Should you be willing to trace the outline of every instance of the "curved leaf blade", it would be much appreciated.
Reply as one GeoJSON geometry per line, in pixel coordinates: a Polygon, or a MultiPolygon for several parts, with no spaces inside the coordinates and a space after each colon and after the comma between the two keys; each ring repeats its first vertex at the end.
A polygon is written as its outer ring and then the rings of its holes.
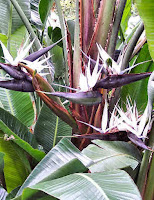
{"type": "MultiPolygon", "coordinates": [[[[5,35],[8,35],[8,32],[11,28],[11,32],[14,33],[17,29],[23,25],[23,23],[18,14],[12,6],[12,3],[11,5],[10,1],[1,0],[0,3],[0,17],[1,21],[0,26],[0,32],[5,35]]],[[[30,18],[30,7],[29,0],[18,0],[18,2],[22,8],[24,12],[28,18],[29,20],[30,18]]]]}
{"type": "Polygon", "coordinates": [[[43,24],[45,24],[47,20],[50,10],[53,4],[53,1],[52,0],[48,1],[44,0],[41,0],[39,3],[39,10],[40,18],[43,24]]]}
{"type": "Polygon", "coordinates": [[[146,32],[146,35],[147,39],[150,52],[152,58],[154,59],[154,19],[153,15],[154,5],[154,1],[152,0],[145,1],[143,0],[135,0],[138,10],[140,15],[143,20],[146,32]]]}
{"type": "Polygon", "coordinates": [[[21,123],[18,119],[13,116],[8,112],[1,108],[0,109],[0,130],[1,130],[6,134],[9,136],[13,135],[15,139],[16,140],[12,140],[28,153],[35,159],[38,161],[39,161],[43,158],[45,154],[37,149],[33,149],[36,148],[38,144],[36,143],[34,135],[31,134],[28,130],[26,126],[21,123]]]}
{"type": "Polygon", "coordinates": [[[42,108],[39,116],[34,129],[34,134],[38,143],[43,146],[45,152],[48,152],[60,139],[59,135],[60,136],[71,136],[72,134],[72,128],[63,121],[60,119],[44,104],[42,108]]]}
{"type": "MultiPolygon", "coordinates": [[[[64,138],[50,151],[34,169],[27,179],[18,192],[17,196],[20,195],[25,187],[29,187],[36,184],[37,183],[43,181],[44,179],[48,179],[51,180],[55,178],[61,174],[61,176],[67,175],[66,174],[66,171],[62,172],[63,168],[67,169],[67,167],[65,167],[69,165],[69,162],[74,162],[73,160],[77,158],[78,159],[86,166],[88,166],[91,162],[91,160],[87,157],[82,154],[70,141],[65,138],[64,138]]],[[[84,169],[85,171],[86,168],[80,165],[82,169],[84,169]]],[[[72,163],[69,168],[70,170],[72,167],[72,163]]],[[[78,170],[78,166],[77,169],[73,169],[76,170],[78,170]]],[[[73,164],[73,168],[75,167],[73,164]]],[[[67,172],[69,174],[70,172],[67,172]]]]}
{"type": "Polygon", "coordinates": [[[115,171],[102,173],[83,174],[83,173],[73,174],[51,181],[43,182],[36,185],[30,187],[30,188],[35,189],[41,190],[50,195],[63,200],[67,199],[76,200],[76,199],[81,200],[94,200],[92,199],[98,200],[102,199],[106,200],[113,199],[119,199],[128,200],[126,199],[133,200],[140,200],[142,199],[138,190],[136,186],[132,180],[126,172],[118,170],[115,171]]]}
{"type": "MultiPolygon", "coordinates": [[[[2,152],[5,154],[4,159],[4,171],[5,181],[8,193],[9,192],[13,190],[13,189],[22,184],[28,175],[30,171],[30,166],[25,154],[22,148],[21,148],[16,144],[10,140],[11,141],[6,141],[3,139],[1,139],[0,142],[0,152],[2,152]]],[[[3,137],[3,134],[5,133],[0,132],[0,136],[3,137]]]]}
{"type": "Polygon", "coordinates": [[[83,153],[92,160],[93,160],[94,164],[89,167],[89,168],[91,172],[95,172],[112,171],[113,170],[125,168],[130,166],[133,169],[135,169],[141,161],[141,156],[138,150],[132,145],[128,143],[119,141],[108,141],[94,140],[91,142],[95,143],[88,146],[88,147],[83,150],[83,153]]]}

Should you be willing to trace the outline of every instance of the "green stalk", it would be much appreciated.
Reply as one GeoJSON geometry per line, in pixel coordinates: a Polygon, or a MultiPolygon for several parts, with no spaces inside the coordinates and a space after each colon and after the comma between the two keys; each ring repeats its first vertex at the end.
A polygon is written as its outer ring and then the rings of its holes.
{"type": "Polygon", "coordinates": [[[148,176],[146,188],[144,198],[144,200],[152,200],[154,196],[154,156],[152,156],[152,159],[150,169],[148,176]]]}
{"type": "Polygon", "coordinates": [[[16,10],[24,24],[28,31],[32,39],[33,41],[34,39],[34,43],[36,50],[39,50],[41,47],[41,45],[31,25],[29,21],[23,11],[20,6],[16,0],[10,0],[16,10]]]}
{"type": "Polygon", "coordinates": [[[78,87],[79,79],[81,71],[81,52],[80,47],[81,49],[80,44],[80,35],[79,18],[79,4],[78,0],[76,0],[76,11],[75,22],[74,39],[74,47],[73,68],[73,74],[70,75],[73,76],[73,83],[71,83],[74,88],[77,88],[78,87]]]}
{"type": "Polygon", "coordinates": [[[125,6],[127,0],[122,0],[124,1],[120,1],[118,7],[116,15],[112,29],[110,40],[109,47],[108,46],[108,51],[109,55],[113,58],[116,46],[116,45],[118,34],[119,29],[123,13],[125,6]]]}
{"type": "Polygon", "coordinates": [[[57,137],[58,127],[59,117],[57,117],[56,121],[56,125],[54,135],[53,144],[53,148],[56,144],[56,141],[57,137]]]}
{"type": "MultiPolygon", "coordinates": [[[[60,22],[61,32],[62,34],[62,38],[67,37],[66,32],[65,20],[63,14],[60,2],[60,0],[55,0],[56,6],[57,9],[60,22]]],[[[63,43],[64,57],[66,69],[65,70],[65,77],[66,85],[69,85],[68,74],[68,69],[67,56],[67,52],[66,39],[63,39],[63,43]]]]}
{"type": "Polygon", "coordinates": [[[143,21],[138,27],[131,39],[129,43],[128,44],[125,54],[123,59],[122,64],[121,70],[124,70],[128,65],[132,54],[137,42],[141,35],[144,29],[144,26],[143,21]]]}
{"type": "MultiPolygon", "coordinates": [[[[137,185],[140,191],[142,196],[143,196],[145,200],[152,200],[154,189],[154,176],[153,172],[154,168],[154,156],[152,159],[151,164],[150,162],[151,156],[153,153],[147,150],[146,151],[143,156],[142,162],[140,168],[138,177],[137,181],[137,185]]],[[[154,149],[154,125],[150,133],[149,143],[148,145],[154,149]]]]}
{"type": "Polygon", "coordinates": [[[12,13],[13,7],[11,3],[10,4],[10,15],[8,28],[8,32],[7,37],[8,37],[7,46],[8,51],[10,51],[10,42],[11,38],[12,24],[12,13]]]}

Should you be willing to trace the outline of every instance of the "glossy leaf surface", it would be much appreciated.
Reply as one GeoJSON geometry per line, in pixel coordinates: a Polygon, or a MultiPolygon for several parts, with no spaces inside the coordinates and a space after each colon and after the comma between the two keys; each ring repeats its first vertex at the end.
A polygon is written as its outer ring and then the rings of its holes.
{"type": "Polygon", "coordinates": [[[154,59],[154,19],[153,15],[154,5],[154,1],[152,0],[145,1],[143,0],[135,0],[139,13],[139,14],[143,20],[146,32],[146,35],[148,43],[150,53],[152,58],[154,59]]]}
{"type": "MultiPolygon", "coordinates": [[[[4,159],[4,173],[7,190],[9,192],[18,186],[22,185],[22,184],[28,175],[30,171],[30,166],[28,160],[25,155],[23,149],[21,148],[16,144],[12,141],[6,141],[3,139],[1,139],[0,142],[0,152],[2,152],[5,154],[4,159]]],[[[3,133],[1,131],[0,133],[0,137],[3,137],[3,133]]]]}
{"type": "Polygon", "coordinates": [[[125,142],[117,141],[109,141],[93,140],[92,142],[95,144],[90,144],[88,147],[83,150],[83,153],[91,159],[93,160],[94,164],[89,167],[90,171],[92,172],[96,172],[111,171],[117,169],[124,168],[129,166],[133,169],[135,169],[141,161],[141,156],[138,150],[132,145],[125,142]]]}
{"type": "Polygon", "coordinates": [[[116,171],[100,173],[87,174],[81,173],[69,175],[52,181],[43,182],[33,186],[30,188],[37,189],[38,189],[45,192],[50,195],[63,200],[69,199],[74,200],[78,199],[79,200],[94,200],[92,199],[98,200],[102,199],[106,200],[113,199],[119,199],[128,200],[126,199],[133,200],[141,200],[141,197],[139,192],[137,188],[132,180],[128,175],[127,173],[123,171],[118,170],[116,171]]]}
{"type": "Polygon", "coordinates": [[[56,178],[57,177],[61,177],[70,173],[72,173],[72,169],[78,172],[81,170],[81,171],[85,171],[87,166],[91,163],[91,160],[87,157],[82,154],[81,153],[70,141],[66,139],[62,139],[42,160],[34,169],[25,182],[20,189],[17,195],[21,195],[22,192],[25,187],[29,187],[41,181],[41,183],[44,179],[47,180],[51,180],[56,178]],[[73,169],[72,166],[71,162],[78,162],[77,166],[73,164],[73,169]],[[76,158],[82,162],[83,164],[80,163],[80,162],[73,160],[76,159],[76,158]]]}

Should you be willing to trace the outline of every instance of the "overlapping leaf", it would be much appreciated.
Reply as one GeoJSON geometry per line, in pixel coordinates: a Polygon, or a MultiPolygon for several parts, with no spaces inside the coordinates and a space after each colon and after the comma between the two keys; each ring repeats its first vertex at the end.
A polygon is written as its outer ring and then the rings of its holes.
{"type": "Polygon", "coordinates": [[[98,200],[102,199],[107,200],[114,199],[133,200],[140,200],[142,199],[138,190],[136,186],[132,180],[125,171],[116,170],[111,172],[110,172],[87,174],[82,173],[78,173],[70,175],[51,181],[43,182],[36,185],[30,187],[30,188],[40,190],[52,196],[63,200],[67,199],[76,200],[76,199],[81,200],[94,200],[92,199],[98,200]]]}
{"type": "Polygon", "coordinates": [[[33,149],[37,147],[37,143],[36,143],[34,135],[33,135],[29,132],[27,127],[23,124],[16,118],[10,114],[10,113],[6,111],[1,108],[0,109],[0,130],[2,130],[4,134],[6,134],[9,136],[13,135],[15,139],[12,141],[15,143],[23,149],[28,153],[34,158],[38,161],[39,161],[43,158],[45,154],[42,152],[36,149],[33,149]]]}
{"type": "Polygon", "coordinates": [[[48,107],[44,104],[41,110],[39,117],[35,126],[34,133],[36,137],[37,142],[41,145],[42,145],[45,151],[48,152],[61,138],[58,136],[71,136],[72,132],[72,130],[70,126],[69,126],[55,115],[48,107]]]}
{"type": "MultiPolygon", "coordinates": [[[[22,184],[30,172],[30,166],[27,158],[22,148],[21,148],[11,140],[7,141],[3,140],[5,139],[0,139],[0,152],[2,152],[5,154],[4,159],[4,172],[6,187],[8,192],[10,192],[10,191],[18,186],[22,185],[22,184]]],[[[0,137],[2,138],[4,133],[0,132],[0,137]]]]}
{"type": "Polygon", "coordinates": [[[88,146],[88,147],[83,150],[83,153],[91,159],[93,160],[94,164],[90,166],[91,173],[92,172],[96,172],[111,171],[115,169],[118,169],[128,167],[130,166],[131,168],[135,169],[141,161],[141,156],[138,150],[132,145],[125,142],[117,141],[109,141],[93,140],[93,143],[95,143],[88,146]]]}
{"type": "Polygon", "coordinates": [[[17,195],[21,195],[22,192],[25,187],[28,187],[34,185],[39,182],[44,180],[50,180],[67,175],[68,174],[78,172],[81,170],[82,172],[86,170],[86,166],[88,166],[91,162],[91,160],[87,157],[80,153],[80,152],[70,141],[66,139],[62,139],[42,160],[34,169],[25,182],[20,189],[17,195]],[[80,163],[76,158],[80,160],[83,164],[80,163]],[[73,169],[72,167],[73,164],[73,169]]]}
{"type": "Polygon", "coordinates": [[[143,20],[146,32],[146,35],[147,39],[150,52],[152,58],[154,59],[154,19],[153,15],[154,5],[154,1],[152,0],[145,1],[143,0],[135,0],[139,13],[139,14],[143,20]]]}

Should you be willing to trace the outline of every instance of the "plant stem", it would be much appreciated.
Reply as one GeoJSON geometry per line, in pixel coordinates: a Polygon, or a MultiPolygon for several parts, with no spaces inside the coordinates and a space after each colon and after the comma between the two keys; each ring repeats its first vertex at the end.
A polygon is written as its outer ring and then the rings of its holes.
{"type": "MultiPolygon", "coordinates": [[[[65,19],[64,19],[62,10],[61,5],[59,0],[55,0],[56,6],[57,9],[60,22],[61,31],[63,39],[64,37],[67,37],[66,32],[65,19]]],[[[68,74],[68,70],[67,55],[67,48],[66,39],[64,39],[63,42],[64,57],[66,69],[65,70],[65,77],[66,85],[69,85],[68,74]]]]}
{"type": "MultiPolygon", "coordinates": [[[[154,167],[154,156],[153,158],[151,157],[153,153],[149,151],[146,150],[146,151],[143,156],[142,162],[141,164],[139,173],[137,181],[137,185],[141,193],[142,197],[146,197],[143,199],[148,200],[152,200],[153,191],[154,187],[154,177],[153,173],[154,167]],[[151,163],[150,162],[150,158],[152,158],[151,163]]],[[[153,148],[154,150],[154,125],[153,127],[150,134],[149,142],[149,146],[153,148]]]]}
{"type": "Polygon", "coordinates": [[[119,29],[123,13],[125,6],[127,0],[122,0],[124,1],[120,1],[118,7],[114,22],[112,29],[111,38],[110,36],[110,41],[109,45],[108,50],[109,55],[113,58],[116,46],[116,45],[118,34],[119,29]]]}
{"type": "Polygon", "coordinates": [[[124,70],[128,65],[132,54],[138,40],[142,33],[144,29],[144,26],[143,21],[139,26],[134,34],[131,39],[129,43],[128,44],[124,57],[122,63],[121,70],[124,70]]]}
{"type": "Polygon", "coordinates": [[[53,144],[53,148],[56,144],[56,142],[58,129],[59,117],[56,117],[56,125],[54,135],[53,144]]]}
{"type": "Polygon", "coordinates": [[[144,200],[152,200],[154,196],[154,155],[152,155],[152,159],[150,169],[148,176],[147,183],[144,196],[144,200]]]}
{"type": "Polygon", "coordinates": [[[11,3],[10,4],[10,15],[8,28],[8,32],[7,37],[8,37],[7,48],[9,52],[10,50],[10,42],[11,38],[12,24],[12,13],[13,7],[11,3]]]}
{"type": "Polygon", "coordinates": [[[10,0],[12,3],[14,7],[18,13],[24,24],[28,31],[31,36],[32,40],[34,40],[34,44],[37,51],[38,50],[41,48],[41,45],[38,39],[37,38],[37,37],[29,21],[21,8],[16,0],[10,0]]]}

